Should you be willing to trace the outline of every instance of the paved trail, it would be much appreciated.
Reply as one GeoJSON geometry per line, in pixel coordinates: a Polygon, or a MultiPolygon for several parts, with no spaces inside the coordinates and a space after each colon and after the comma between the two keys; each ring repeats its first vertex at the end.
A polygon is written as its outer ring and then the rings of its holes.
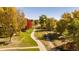
{"type": "Polygon", "coordinates": [[[8,49],[8,51],[12,50],[21,49],[29,49],[34,48],[38,48],[38,46],[34,46],[36,47],[18,47],[6,48],[1,48],[0,51],[7,51],[8,49]]]}
{"type": "Polygon", "coordinates": [[[47,51],[44,45],[40,40],[36,38],[34,34],[35,30],[35,28],[31,34],[32,39],[37,43],[40,50],[41,51],[47,51]]]}
{"type": "Polygon", "coordinates": [[[53,48],[56,46],[50,41],[48,41],[50,47],[53,48]]]}

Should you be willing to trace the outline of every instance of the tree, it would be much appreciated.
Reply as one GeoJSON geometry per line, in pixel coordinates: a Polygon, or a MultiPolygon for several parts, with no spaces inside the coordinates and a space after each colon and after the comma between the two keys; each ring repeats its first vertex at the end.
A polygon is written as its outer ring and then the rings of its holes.
{"type": "Polygon", "coordinates": [[[68,23],[72,21],[73,20],[72,17],[71,13],[64,13],[61,17],[62,19],[68,23]]]}
{"type": "Polygon", "coordinates": [[[33,25],[38,25],[39,21],[38,23],[38,20],[33,20],[33,25]]]}
{"type": "Polygon", "coordinates": [[[18,28],[17,32],[18,30],[18,32],[21,31],[22,28],[24,28],[25,23],[24,25],[25,18],[24,17],[24,13],[19,10],[17,12],[17,18],[18,28]]]}
{"type": "Polygon", "coordinates": [[[75,18],[79,19],[79,10],[74,10],[74,12],[72,12],[73,18],[75,18]]]}
{"type": "Polygon", "coordinates": [[[67,26],[67,22],[66,24],[65,20],[61,19],[61,20],[57,22],[57,25],[56,30],[59,34],[60,33],[61,36],[62,34],[65,30],[67,26]]]}
{"type": "Polygon", "coordinates": [[[79,11],[74,10],[76,11],[72,12],[73,18],[73,19],[69,24],[67,28],[69,34],[73,41],[76,42],[77,49],[79,50],[79,11]]]}
{"type": "Polygon", "coordinates": [[[72,13],[64,13],[61,17],[61,18],[57,23],[57,27],[56,28],[57,32],[59,32],[62,36],[62,33],[66,30],[69,23],[73,20],[71,14],[72,13]]]}
{"type": "Polygon", "coordinates": [[[45,15],[41,15],[39,18],[39,23],[41,26],[41,28],[45,28],[46,24],[47,16],[45,15]]]}
{"type": "MultiPolygon", "coordinates": [[[[16,8],[14,7],[1,7],[0,10],[0,25],[1,25],[3,30],[3,34],[0,35],[4,36],[3,35],[8,37],[12,37],[13,34],[18,32],[19,28],[20,30],[23,25],[23,23],[24,15],[22,13],[18,12],[16,8]]],[[[11,40],[10,39],[10,41],[11,41],[11,40]]]]}
{"type": "Polygon", "coordinates": [[[50,30],[54,30],[56,27],[56,20],[53,18],[48,18],[46,21],[46,29],[52,31],[50,30]]]}

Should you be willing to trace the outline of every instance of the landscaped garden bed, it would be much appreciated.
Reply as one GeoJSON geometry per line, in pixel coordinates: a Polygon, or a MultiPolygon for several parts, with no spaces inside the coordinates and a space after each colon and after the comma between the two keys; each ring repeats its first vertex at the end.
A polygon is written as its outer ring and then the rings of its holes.
{"type": "MultiPolygon", "coordinates": [[[[69,42],[69,40],[68,40],[64,38],[63,39],[64,36],[61,37],[63,38],[60,39],[61,36],[58,36],[55,34],[56,35],[52,34],[55,32],[51,31],[36,31],[35,34],[36,37],[44,44],[47,49],[48,50],[52,50],[50,49],[55,50],[59,48],[55,48],[60,46],[61,48],[62,44],[65,44],[67,42],[69,42]],[[52,49],[49,45],[49,41],[50,42],[56,47],[52,47],[56,49],[52,49]],[[46,34],[50,34],[48,33],[52,33],[49,37],[50,38],[45,39],[47,38],[43,36],[45,35],[49,36],[46,34]],[[52,37],[50,37],[50,36],[51,36],[52,37]],[[48,40],[49,39],[51,40],[48,40]]],[[[63,47],[62,46],[62,48],[63,48],[63,47]]],[[[63,45],[63,46],[64,46],[64,45],[63,45]]]]}

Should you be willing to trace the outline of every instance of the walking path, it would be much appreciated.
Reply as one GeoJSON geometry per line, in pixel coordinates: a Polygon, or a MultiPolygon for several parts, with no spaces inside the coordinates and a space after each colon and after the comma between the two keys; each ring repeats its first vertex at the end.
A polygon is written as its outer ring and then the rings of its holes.
{"type": "Polygon", "coordinates": [[[51,41],[46,41],[48,42],[50,47],[53,48],[55,47],[54,43],[53,45],[51,41]]]}
{"type": "Polygon", "coordinates": [[[34,36],[34,33],[36,29],[35,28],[31,34],[32,39],[37,43],[40,50],[41,51],[47,51],[43,43],[38,39],[34,36]]]}
{"type": "Polygon", "coordinates": [[[9,50],[7,51],[11,50],[22,49],[29,49],[34,48],[38,48],[38,46],[34,46],[36,47],[18,47],[6,48],[1,48],[0,51],[6,51],[9,50]]]}

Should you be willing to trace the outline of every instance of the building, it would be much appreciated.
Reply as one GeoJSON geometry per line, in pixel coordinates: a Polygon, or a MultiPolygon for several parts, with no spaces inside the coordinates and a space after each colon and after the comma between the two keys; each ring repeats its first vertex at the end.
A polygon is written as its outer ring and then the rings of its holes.
{"type": "Polygon", "coordinates": [[[32,20],[28,19],[25,19],[25,29],[33,28],[32,27],[32,20]]]}

